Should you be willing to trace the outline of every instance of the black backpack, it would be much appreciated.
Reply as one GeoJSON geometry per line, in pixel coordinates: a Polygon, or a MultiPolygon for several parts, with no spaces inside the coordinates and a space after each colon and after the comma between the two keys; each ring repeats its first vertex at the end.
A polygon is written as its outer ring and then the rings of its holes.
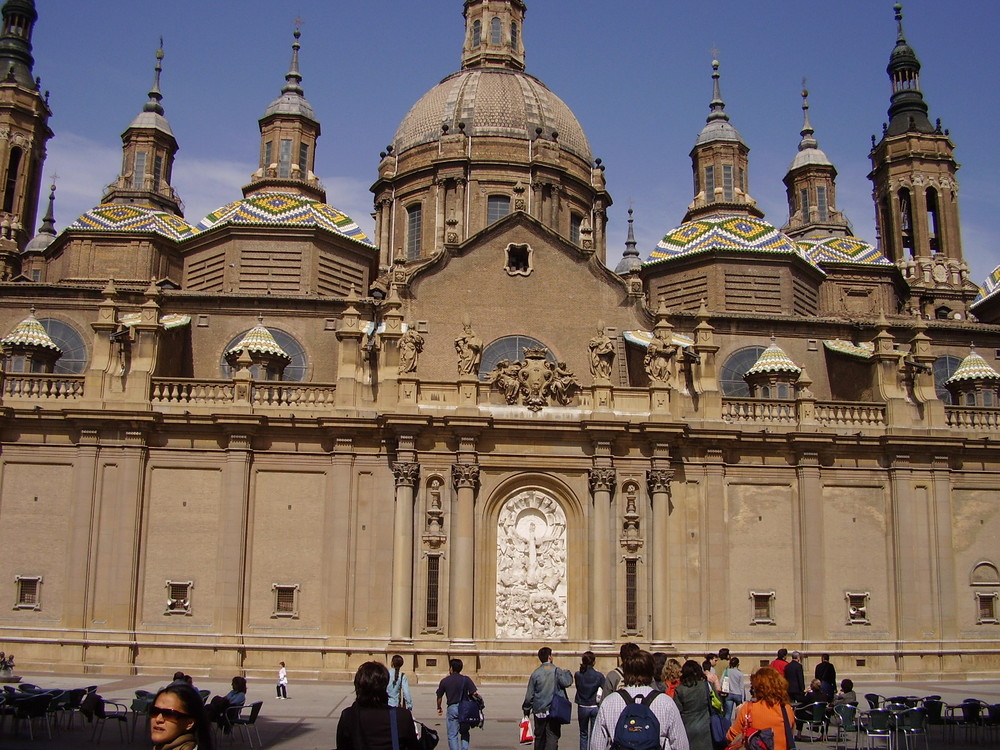
{"type": "Polygon", "coordinates": [[[650,708],[650,703],[663,692],[653,689],[643,697],[639,696],[633,697],[624,690],[617,690],[617,694],[621,696],[625,702],[625,707],[617,719],[612,744],[612,750],[660,750],[660,722],[650,708]]]}

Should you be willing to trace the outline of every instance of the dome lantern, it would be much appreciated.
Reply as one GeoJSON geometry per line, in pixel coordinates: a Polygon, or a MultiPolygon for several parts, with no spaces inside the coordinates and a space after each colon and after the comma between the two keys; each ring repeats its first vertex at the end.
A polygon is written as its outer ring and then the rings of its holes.
{"type": "Polygon", "coordinates": [[[465,0],[463,14],[466,21],[465,42],[463,46],[462,70],[485,66],[506,68],[521,71],[525,70],[525,56],[522,41],[523,20],[527,9],[522,0],[506,0],[501,3],[488,0],[465,0]]]}

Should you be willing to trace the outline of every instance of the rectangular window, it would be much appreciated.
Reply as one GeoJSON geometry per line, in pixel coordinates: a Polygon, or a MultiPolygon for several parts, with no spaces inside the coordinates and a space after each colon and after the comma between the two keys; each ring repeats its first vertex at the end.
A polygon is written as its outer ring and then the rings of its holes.
{"type": "Polygon", "coordinates": [[[637,560],[633,558],[625,560],[625,627],[628,632],[634,632],[638,630],[638,587],[637,560]]]}
{"type": "Polygon", "coordinates": [[[750,596],[752,603],[752,619],[751,624],[774,624],[773,607],[775,592],[771,591],[769,592],[751,592],[750,596]]]}
{"type": "Polygon", "coordinates": [[[132,179],[132,188],[138,190],[144,189],[145,172],[147,156],[146,152],[136,152],[134,159],[132,179]]]}
{"type": "Polygon", "coordinates": [[[439,627],[439,599],[440,577],[440,556],[436,555],[432,555],[427,558],[427,578],[426,601],[426,627],[429,629],[435,629],[439,627]]]}
{"type": "Polygon", "coordinates": [[[172,614],[189,615],[192,613],[190,596],[193,585],[193,581],[167,581],[165,585],[167,589],[167,606],[164,614],[172,614]]]}
{"type": "Polygon", "coordinates": [[[487,217],[487,224],[491,224],[496,221],[510,214],[511,206],[510,197],[503,195],[489,195],[487,201],[488,214],[487,217]]]}
{"type": "Polygon", "coordinates": [[[264,144],[264,150],[263,167],[268,168],[272,162],[273,148],[273,143],[269,141],[264,144]]]}
{"type": "Polygon", "coordinates": [[[23,609],[40,610],[40,589],[42,581],[42,577],[38,576],[15,576],[16,588],[16,601],[13,609],[23,609]]]}
{"type": "Polygon", "coordinates": [[[733,165],[727,164],[723,166],[723,186],[724,200],[728,202],[733,202],[735,198],[734,198],[733,165]]]}
{"type": "Polygon", "coordinates": [[[741,167],[738,172],[739,176],[739,185],[741,189],[745,194],[747,190],[746,183],[746,175],[745,170],[741,167]]]}
{"type": "Polygon", "coordinates": [[[280,142],[278,173],[278,178],[290,178],[291,174],[291,163],[292,141],[287,139],[282,139],[280,142]]]}
{"type": "Polygon", "coordinates": [[[827,198],[827,190],[826,186],[817,186],[817,196],[818,218],[819,222],[825,222],[829,220],[829,210],[827,198]]]}
{"type": "Polygon", "coordinates": [[[570,223],[570,240],[575,244],[579,245],[581,241],[582,217],[577,214],[571,214],[570,223]]]}
{"type": "Polygon", "coordinates": [[[714,201],[715,179],[715,170],[714,165],[705,166],[705,199],[708,201],[714,201]]]}
{"type": "Polygon", "coordinates": [[[809,221],[810,218],[809,213],[809,197],[807,189],[800,189],[800,208],[801,216],[804,221],[809,221]]]}
{"type": "Polygon", "coordinates": [[[976,624],[994,624],[998,623],[997,610],[997,592],[976,592],[978,616],[976,624]]]}
{"type": "Polygon", "coordinates": [[[870,624],[867,612],[868,603],[870,596],[870,592],[846,592],[845,597],[848,608],[848,619],[847,624],[870,624]]]}
{"type": "Polygon", "coordinates": [[[414,260],[419,258],[421,254],[422,244],[422,207],[419,205],[410,206],[407,210],[406,245],[406,256],[408,260],[414,260]]]}
{"type": "Polygon", "coordinates": [[[298,598],[299,584],[273,584],[272,587],[274,594],[274,604],[272,617],[298,618],[298,598]]]}
{"type": "Polygon", "coordinates": [[[302,143],[299,148],[299,156],[298,165],[302,176],[305,177],[308,171],[308,157],[309,145],[302,143]]]}
{"type": "Polygon", "coordinates": [[[154,159],[153,186],[154,191],[159,189],[162,177],[163,157],[157,154],[154,159]]]}

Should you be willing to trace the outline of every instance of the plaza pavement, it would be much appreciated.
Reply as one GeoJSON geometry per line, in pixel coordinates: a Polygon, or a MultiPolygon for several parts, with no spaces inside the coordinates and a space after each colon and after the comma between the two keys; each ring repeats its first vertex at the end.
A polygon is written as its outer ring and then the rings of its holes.
{"type": "MultiPolygon", "coordinates": [[[[265,701],[257,723],[264,747],[285,750],[332,750],[336,744],[336,726],[341,711],[353,701],[353,685],[347,682],[299,681],[290,673],[289,700],[275,700],[274,680],[250,679],[247,702],[265,701]]],[[[91,725],[81,725],[80,717],[75,718],[75,728],[54,730],[50,741],[40,723],[34,741],[29,740],[26,728],[13,736],[9,718],[0,730],[0,749],[5,750],[65,750],[69,748],[146,748],[150,746],[145,726],[141,723],[136,727],[134,739],[121,740],[118,727],[109,722],[105,728],[100,743],[91,743],[91,725]]],[[[517,727],[521,717],[520,705],[524,695],[524,686],[486,683],[477,685],[486,702],[486,727],[472,730],[472,749],[517,748],[517,727]]],[[[967,682],[942,681],[858,682],[855,689],[859,696],[871,691],[886,696],[940,694],[946,703],[958,702],[967,697],[976,697],[991,703],[1000,703],[1000,678],[999,674],[996,680],[967,682]]],[[[168,681],[170,677],[133,676],[32,674],[22,674],[22,681],[46,688],[73,688],[97,684],[99,695],[129,705],[137,689],[155,691],[168,681]]],[[[445,721],[436,715],[434,691],[437,682],[426,682],[412,687],[415,718],[437,729],[441,738],[437,750],[447,750],[445,721]]],[[[1000,747],[1000,735],[981,736],[978,742],[966,742],[960,732],[955,741],[946,741],[940,727],[932,727],[930,747],[960,750],[993,750],[1000,747]]],[[[574,711],[574,722],[563,728],[561,750],[578,750],[579,744],[574,711]]],[[[196,687],[223,694],[229,690],[228,679],[206,679],[197,680],[196,687]]],[[[242,736],[235,734],[228,737],[218,736],[217,750],[244,747],[242,736]]],[[[833,741],[799,746],[827,750],[834,750],[833,741]]],[[[853,735],[846,744],[853,748],[853,735]]]]}

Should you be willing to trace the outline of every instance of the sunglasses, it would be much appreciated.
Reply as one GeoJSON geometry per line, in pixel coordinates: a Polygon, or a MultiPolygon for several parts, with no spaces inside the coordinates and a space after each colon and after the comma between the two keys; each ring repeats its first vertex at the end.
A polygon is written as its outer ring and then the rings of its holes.
{"type": "Polygon", "coordinates": [[[151,719],[161,715],[165,720],[172,721],[178,721],[185,718],[189,718],[191,715],[172,709],[152,705],[148,712],[151,719]]]}

